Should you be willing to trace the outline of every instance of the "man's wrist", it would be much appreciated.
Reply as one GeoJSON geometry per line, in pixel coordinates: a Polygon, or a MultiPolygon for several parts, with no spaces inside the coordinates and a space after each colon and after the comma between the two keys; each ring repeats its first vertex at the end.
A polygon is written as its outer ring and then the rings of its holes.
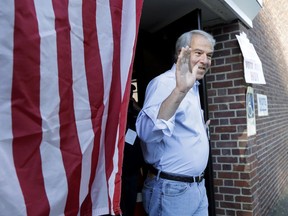
{"type": "Polygon", "coordinates": [[[181,102],[184,98],[186,95],[188,93],[180,90],[176,87],[173,91],[172,94],[174,94],[174,98],[175,97],[177,101],[181,102]]]}

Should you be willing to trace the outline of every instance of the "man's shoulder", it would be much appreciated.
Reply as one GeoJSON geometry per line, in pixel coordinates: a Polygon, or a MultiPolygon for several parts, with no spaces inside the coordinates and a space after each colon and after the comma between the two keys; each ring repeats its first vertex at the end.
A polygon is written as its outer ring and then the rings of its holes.
{"type": "Polygon", "coordinates": [[[173,68],[169,70],[168,70],[165,72],[157,76],[150,81],[150,83],[169,83],[175,81],[175,70],[173,70],[173,68]]]}

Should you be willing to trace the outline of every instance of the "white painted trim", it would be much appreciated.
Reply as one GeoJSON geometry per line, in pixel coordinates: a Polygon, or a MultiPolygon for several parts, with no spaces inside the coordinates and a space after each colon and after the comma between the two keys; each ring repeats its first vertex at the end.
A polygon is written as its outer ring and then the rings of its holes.
{"type": "Polygon", "coordinates": [[[253,28],[252,20],[237,6],[233,0],[224,0],[224,1],[227,5],[228,6],[231,8],[241,21],[243,21],[248,27],[253,28]]]}

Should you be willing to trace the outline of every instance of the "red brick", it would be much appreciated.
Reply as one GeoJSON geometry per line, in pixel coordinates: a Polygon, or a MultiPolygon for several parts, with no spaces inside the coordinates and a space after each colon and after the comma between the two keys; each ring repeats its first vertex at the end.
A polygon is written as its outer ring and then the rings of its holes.
{"type": "MultiPolygon", "coordinates": [[[[242,55],[238,55],[236,56],[226,57],[225,59],[225,63],[228,64],[239,62],[242,62],[243,60],[243,59],[242,55]]],[[[242,74],[243,76],[243,73],[242,74]]]]}
{"type": "Polygon", "coordinates": [[[231,102],[235,102],[235,98],[232,96],[223,96],[219,97],[214,97],[214,103],[224,103],[231,102]]]}
{"type": "Polygon", "coordinates": [[[233,157],[229,156],[230,157],[217,157],[217,162],[222,163],[237,163],[238,162],[237,157],[233,157]]]}
{"type": "Polygon", "coordinates": [[[252,212],[246,211],[237,211],[236,214],[236,216],[253,216],[253,212],[251,211],[252,212]]]}
{"type": "Polygon", "coordinates": [[[242,76],[243,78],[244,74],[242,72],[244,69],[243,63],[236,63],[238,64],[234,64],[233,63],[232,68],[234,71],[239,70],[241,70],[242,76]]]}
{"type": "Polygon", "coordinates": [[[241,208],[241,204],[240,203],[228,202],[221,202],[220,206],[224,208],[231,209],[237,209],[241,208]]]}
{"type": "Polygon", "coordinates": [[[223,112],[214,112],[214,117],[216,118],[218,118],[227,117],[225,118],[230,117],[234,117],[235,116],[235,112],[233,111],[227,111],[223,112]]]}
{"type": "Polygon", "coordinates": [[[233,71],[231,72],[226,74],[227,78],[228,79],[232,79],[243,78],[244,74],[243,75],[243,71],[233,71]]]}
{"type": "Polygon", "coordinates": [[[241,102],[238,102],[234,103],[230,103],[229,105],[229,109],[236,109],[237,110],[246,108],[246,104],[245,104],[241,102]]]}
{"type": "Polygon", "coordinates": [[[228,72],[232,70],[232,69],[231,65],[222,65],[220,66],[214,67],[211,69],[211,73],[221,73],[222,74],[224,72],[228,72]]]}
{"type": "Polygon", "coordinates": [[[224,42],[224,48],[232,48],[237,47],[238,49],[239,45],[239,44],[237,40],[230,40],[226,42],[224,42]]]}
{"type": "Polygon", "coordinates": [[[221,57],[230,56],[231,54],[231,50],[230,49],[226,49],[226,50],[215,51],[213,55],[213,58],[217,58],[221,57]]]}
{"type": "Polygon", "coordinates": [[[225,60],[226,59],[223,58],[219,59],[215,59],[214,61],[214,65],[220,65],[224,64],[225,60]]]}
{"type": "Polygon", "coordinates": [[[243,124],[247,124],[247,119],[245,118],[231,118],[230,121],[231,125],[235,125],[234,124],[238,125],[243,124]]]}
{"type": "Polygon", "coordinates": [[[215,132],[218,133],[223,133],[232,132],[236,132],[236,127],[234,126],[220,126],[222,127],[218,126],[216,127],[215,128],[215,132]]]}
{"type": "Polygon", "coordinates": [[[249,187],[250,185],[248,181],[239,180],[235,180],[234,183],[235,186],[243,188],[245,187],[249,187]]]}
{"type": "Polygon", "coordinates": [[[229,141],[224,141],[226,142],[223,141],[219,142],[221,141],[217,142],[217,144],[216,144],[218,148],[222,148],[231,147],[229,148],[237,147],[237,142],[229,141]]]}
{"type": "Polygon", "coordinates": [[[219,178],[230,179],[239,179],[239,173],[233,172],[221,172],[223,173],[219,173],[218,176],[219,178]]]}
{"type": "Polygon", "coordinates": [[[224,34],[219,36],[214,36],[216,41],[218,42],[218,43],[222,41],[226,41],[230,39],[230,35],[228,34],[224,34]]]}

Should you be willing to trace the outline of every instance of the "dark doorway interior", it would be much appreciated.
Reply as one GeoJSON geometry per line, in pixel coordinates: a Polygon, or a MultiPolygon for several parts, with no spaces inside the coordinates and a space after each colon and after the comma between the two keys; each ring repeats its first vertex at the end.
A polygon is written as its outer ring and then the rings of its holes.
{"type": "Polygon", "coordinates": [[[139,92],[138,91],[139,102],[141,106],[144,100],[145,92],[146,87],[150,80],[162,73],[171,68],[174,61],[174,49],[175,43],[177,39],[183,32],[188,31],[194,29],[198,29],[198,10],[190,13],[170,24],[156,32],[152,33],[141,29],[141,22],[140,24],[134,67],[133,79],[135,77],[138,81],[138,86],[139,92]]]}
{"type": "MultiPolygon", "coordinates": [[[[162,73],[171,68],[174,61],[174,48],[177,38],[184,32],[195,29],[201,29],[201,11],[197,9],[179,19],[156,32],[152,33],[141,29],[141,22],[140,25],[134,65],[134,70],[132,78],[137,80],[138,92],[138,104],[142,107],[144,100],[146,88],[150,80],[162,73]]],[[[213,188],[213,178],[211,152],[207,168],[205,174],[207,193],[209,201],[209,215],[211,216],[215,215],[214,193],[213,188]]],[[[200,94],[201,102],[205,115],[205,120],[208,120],[208,110],[206,92],[206,83],[204,78],[201,82],[200,94]]]]}

